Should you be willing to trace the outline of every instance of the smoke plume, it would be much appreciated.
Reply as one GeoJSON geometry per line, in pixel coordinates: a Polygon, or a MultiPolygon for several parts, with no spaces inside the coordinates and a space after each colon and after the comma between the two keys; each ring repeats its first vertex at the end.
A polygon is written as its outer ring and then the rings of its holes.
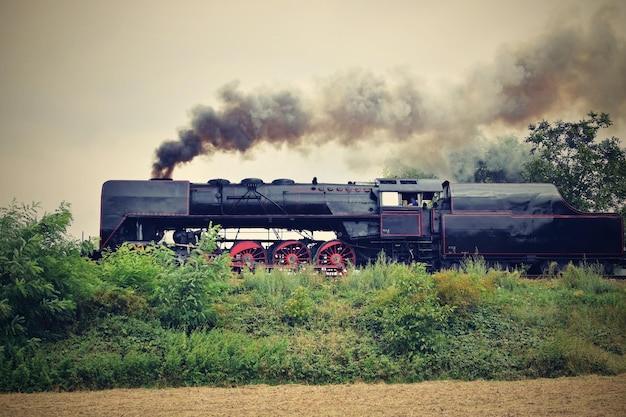
{"type": "Polygon", "coordinates": [[[445,87],[444,92],[435,94],[425,88],[417,77],[404,73],[382,76],[360,69],[345,71],[318,80],[312,93],[306,94],[295,89],[275,90],[264,88],[244,94],[234,82],[218,90],[218,108],[199,105],[192,110],[190,126],[180,131],[178,139],[165,141],[156,151],[152,177],[171,177],[175,167],[190,161],[198,155],[232,152],[244,154],[256,146],[265,143],[297,149],[312,143],[320,144],[335,142],[345,147],[372,148],[384,138],[385,143],[394,145],[405,158],[420,162],[423,170],[438,173],[452,173],[449,152],[470,148],[481,130],[493,128],[523,130],[529,123],[553,119],[582,118],[590,111],[609,113],[616,127],[624,126],[626,111],[626,39],[616,31],[622,11],[614,4],[602,7],[587,23],[576,17],[551,23],[546,31],[524,44],[502,46],[491,63],[482,65],[469,72],[463,82],[445,87]]]}

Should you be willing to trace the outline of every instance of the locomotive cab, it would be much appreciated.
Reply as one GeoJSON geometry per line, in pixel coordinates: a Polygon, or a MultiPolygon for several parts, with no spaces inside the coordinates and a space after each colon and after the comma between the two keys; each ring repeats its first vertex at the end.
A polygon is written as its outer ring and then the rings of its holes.
{"type": "Polygon", "coordinates": [[[377,179],[381,197],[381,205],[383,209],[395,207],[408,207],[431,208],[439,197],[442,190],[441,180],[435,179],[386,179],[377,179]]]}
{"type": "Polygon", "coordinates": [[[436,247],[438,239],[433,207],[443,190],[441,181],[437,179],[377,179],[380,196],[380,237],[383,241],[384,250],[393,260],[403,262],[412,262],[417,261],[432,265],[435,260],[434,248],[436,247]]]}

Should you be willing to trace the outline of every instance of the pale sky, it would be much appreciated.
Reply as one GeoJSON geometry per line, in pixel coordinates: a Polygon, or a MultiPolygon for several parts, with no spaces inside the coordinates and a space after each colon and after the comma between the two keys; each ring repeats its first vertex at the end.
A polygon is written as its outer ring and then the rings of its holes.
{"type": "MultiPolygon", "coordinates": [[[[63,201],[71,202],[74,221],[70,231],[77,238],[98,235],[101,184],[110,179],[150,179],[155,150],[164,140],[178,140],[178,130],[189,126],[191,110],[200,105],[221,108],[218,93],[228,83],[238,82],[238,92],[255,95],[258,91],[286,89],[305,97],[320,95],[314,91],[345,88],[355,73],[376,81],[389,79],[396,86],[408,78],[424,100],[428,122],[407,134],[402,147],[419,135],[438,136],[437,125],[450,134],[452,121],[438,122],[453,114],[465,129],[495,129],[524,136],[529,118],[582,118],[589,109],[624,118],[626,85],[619,64],[613,64],[614,54],[602,54],[609,63],[589,71],[598,79],[617,80],[602,91],[602,99],[592,98],[570,108],[560,105],[526,111],[524,118],[480,105],[488,100],[493,106],[511,106],[509,94],[503,102],[504,79],[517,77],[509,57],[533,53],[553,26],[566,21],[574,31],[589,31],[589,20],[604,3],[590,0],[322,0],[304,2],[293,0],[242,1],[182,0],[173,1],[153,0],[0,0],[0,206],[7,206],[14,198],[19,202],[38,202],[50,212],[63,201]],[[607,108],[585,108],[589,103],[607,108]]],[[[303,139],[295,148],[287,143],[253,146],[243,157],[234,153],[213,152],[174,170],[173,178],[202,182],[218,177],[238,181],[246,177],[287,178],[305,182],[316,176],[323,182],[371,180],[380,175],[386,159],[392,156],[395,145],[387,142],[390,131],[378,124],[372,138],[357,146],[343,146],[330,139],[303,139]]],[[[609,18],[618,32],[617,51],[623,52],[626,0],[606,2],[612,7],[609,18]]],[[[419,155],[432,152],[432,137],[410,156],[419,167],[419,155]]],[[[585,37],[587,51],[597,49],[585,37]]]]}

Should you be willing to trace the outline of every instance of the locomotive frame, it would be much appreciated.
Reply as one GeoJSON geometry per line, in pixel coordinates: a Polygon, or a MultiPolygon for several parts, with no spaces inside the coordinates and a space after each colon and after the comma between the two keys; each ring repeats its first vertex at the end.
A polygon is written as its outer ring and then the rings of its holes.
{"type": "Polygon", "coordinates": [[[388,259],[400,262],[423,262],[432,270],[457,264],[468,255],[480,255],[489,263],[509,267],[527,266],[538,273],[551,262],[563,263],[584,261],[601,263],[608,269],[625,265],[623,221],[619,215],[611,213],[584,213],[570,207],[552,184],[453,184],[435,179],[377,179],[373,182],[327,183],[297,183],[290,179],[277,179],[268,184],[257,178],[246,178],[239,183],[217,178],[201,184],[175,180],[114,180],[103,183],[101,202],[100,249],[113,248],[124,242],[147,244],[161,241],[168,233],[172,236],[174,248],[181,253],[196,242],[200,231],[210,224],[219,225],[226,232],[219,246],[230,253],[235,268],[263,266],[295,268],[307,264],[327,272],[342,272],[349,264],[364,265],[384,252],[388,259]],[[243,228],[263,232],[276,231],[276,238],[238,239],[243,228]],[[330,232],[330,239],[315,239],[317,232],[330,232]],[[301,237],[281,238],[287,232],[297,232],[301,237]]]}

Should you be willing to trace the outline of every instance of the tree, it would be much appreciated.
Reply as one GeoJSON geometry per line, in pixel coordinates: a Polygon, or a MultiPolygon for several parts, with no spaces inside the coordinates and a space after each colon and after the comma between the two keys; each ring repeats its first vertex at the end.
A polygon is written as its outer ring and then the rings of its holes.
{"type": "Polygon", "coordinates": [[[606,128],[612,125],[608,114],[590,112],[587,119],[575,123],[559,121],[552,124],[544,120],[537,125],[533,124],[529,125],[530,134],[525,141],[532,145],[531,152],[532,158],[524,167],[523,177],[530,182],[547,182],[555,184],[567,201],[576,208],[585,211],[615,211],[626,215],[626,152],[620,148],[620,140],[614,137],[596,142],[596,136],[600,128],[606,128]]]}
{"type": "Polygon", "coordinates": [[[477,157],[474,174],[474,181],[478,183],[492,183],[523,182],[522,171],[523,166],[528,160],[528,147],[525,142],[521,142],[516,136],[503,136],[488,145],[484,153],[477,157]]]}
{"type": "Polygon", "coordinates": [[[65,326],[73,321],[79,308],[92,298],[95,287],[98,283],[96,264],[81,256],[80,245],[67,237],[66,230],[72,219],[68,204],[63,202],[55,212],[46,214],[39,218],[37,205],[18,205],[14,202],[8,208],[0,208],[0,340],[19,342],[34,337],[42,339],[51,337],[60,332],[65,326]]]}

